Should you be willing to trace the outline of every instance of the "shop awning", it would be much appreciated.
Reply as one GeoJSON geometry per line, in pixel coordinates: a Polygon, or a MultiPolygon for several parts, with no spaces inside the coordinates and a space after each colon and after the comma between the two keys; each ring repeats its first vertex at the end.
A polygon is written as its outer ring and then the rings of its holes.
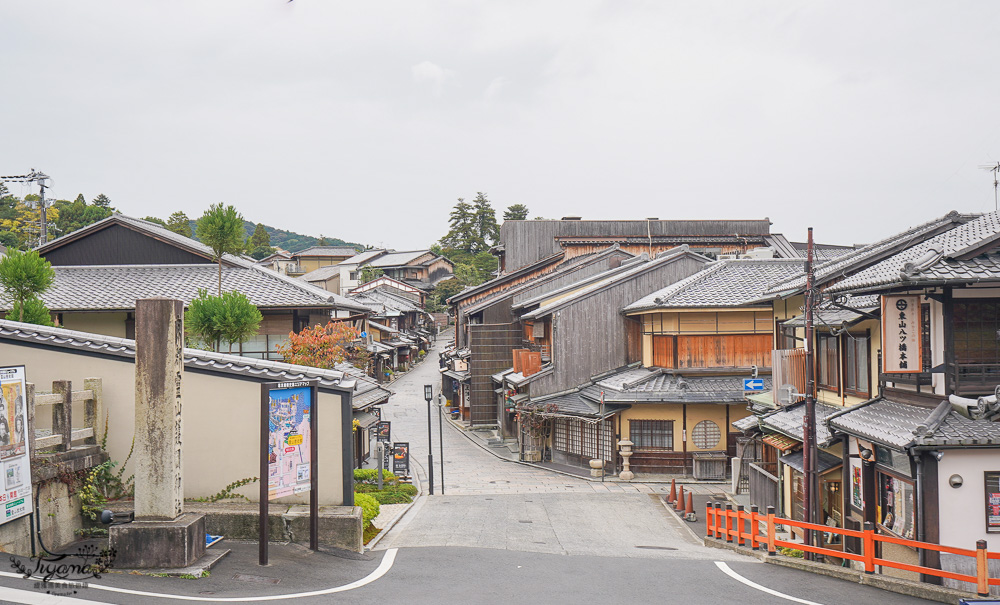
{"type": "Polygon", "coordinates": [[[369,412],[361,412],[353,414],[353,419],[358,420],[360,424],[360,429],[366,429],[375,425],[378,421],[378,417],[376,414],[369,412]]]}
{"type": "Polygon", "coordinates": [[[763,437],[762,441],[765,443],[770,445],[783,452],[794,448],[799,445],[800,442],[784,435],[776,433],[772,433],[763,437]]]}
{"type": "MultiPolygon", "coordinates": [[[[817,471],[822,474],[842,465],[842,459],[822,450],[818,450],[817,471]]],[[[804,472],[803,455],[803,451],[798,451],[778,458],[783,464],[787,465],[800,472],[804,472]]]]}

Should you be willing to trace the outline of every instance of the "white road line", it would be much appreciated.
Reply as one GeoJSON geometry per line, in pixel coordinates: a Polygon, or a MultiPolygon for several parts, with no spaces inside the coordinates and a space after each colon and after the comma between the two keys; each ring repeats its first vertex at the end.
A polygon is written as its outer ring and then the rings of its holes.
{"type": "Polygon", "coordinates": [[[734,579],[744,584],[753,588],[780,598],[807,605],[822,605],[819,603],[791,596],[758,584],[740,575],[734,571],[724,562],[716,561],[715,564],[722,572],[734,579]]]}
{"type": "MultiPolygon", "coordinates": [[[[252,597],[215,598],[209,597],[176,595],[133,590],[96,584],[88,583],[89,588],[111,592],[148,597],[154,597],[178,600],[209,602],[247,602],[276,601],[317,596],[349,591],[364,586],[377,580],[383,576],[391,569],[398,549],[387,549],[378,567],[366,577],[346,585],[299,593],[252,597]]],[[[32,604],[45,605],[91,603],[95,602],[63,597],[66,601],[24,601],[32,604]]],[[[0,575],[7,577],[23,578],[23,575],[0,571],[0,575]]],[[[51,595],[42,595],[47,597],[51,595]]]]}

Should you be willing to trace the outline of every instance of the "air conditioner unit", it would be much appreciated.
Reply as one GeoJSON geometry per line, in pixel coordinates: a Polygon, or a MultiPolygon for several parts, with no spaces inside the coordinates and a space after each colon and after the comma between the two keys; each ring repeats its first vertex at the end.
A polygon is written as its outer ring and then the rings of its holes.
{"type": "Polygon", "coordinates": [[[719,254],[717,257],[718,260],[734,260],[738,258],[738,255],[734,254],[719,254]]]}
{"type": "Polygon", "coordinates": [[[771,247],[760,247],[751,250],[742,256],[743,258],[756,259],[770,259],[775,257],[775,250],[771,247]]]}

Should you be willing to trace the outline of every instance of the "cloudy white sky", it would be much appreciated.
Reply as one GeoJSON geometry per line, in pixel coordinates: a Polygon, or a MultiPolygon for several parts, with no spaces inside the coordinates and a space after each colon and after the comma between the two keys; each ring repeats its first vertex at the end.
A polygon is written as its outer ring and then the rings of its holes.
{"type": "Polygon", "coordinates": [[[442,235],[454,200],[486,191],[500,214],[508,204],[526,203],[533,217],[638,218],[771,218],[774,230],[800,241],[812,225],[820,242],[863,243],[952,210],[993,210],[992,175],[978,167],[1000,161],[1000,73],[995,69],[1000,38],[1000,2],[709,2],[544,0],[347,2],[327,0],[127,1],[33,0],[0,5],[0,176],[38,169],[50,174],[55,197],[107,195],[125,214],[165,216],[178,209],[196,217],[212,202],[232,203],[250,220],[305,233],[405,249],[427,246],[442,235]]]}

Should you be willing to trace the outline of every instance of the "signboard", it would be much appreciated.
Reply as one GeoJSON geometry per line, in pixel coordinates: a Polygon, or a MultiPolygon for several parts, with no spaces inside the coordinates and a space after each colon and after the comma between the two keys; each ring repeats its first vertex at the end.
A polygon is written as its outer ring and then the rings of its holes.
{"type": "Polygon", "coordinates": [[[392,447],[393,461],[392,472],[399,476],[409,476],[409,442],[394,442],[392,447]]]}
{"type": "Polygon", "coordinates": [[[922,350],[921,327],[921,309],[919,296],[882,296],[882,321],[883,373],[921,373],[922,350]]]}
{"type": "Polygon", "coordinates": [[[25,516],[32,512],[31,476],[27,438],[27,416],[25,400],[25,366],[0,367],[0,470],[4,479],[0,491],[0,524],[25,516]]]}
{"type": "Polygon", "coordinates": [[[391,425],[391,421],[378,421],[376,431],[376,440],[379,442],[390,443],[391,425]]]}
{"type": "Polygon", "coordinates": [[[986,529],[988,533],[1000,533],[1000,471],[988,471],[984,473],[985,479],[986,505],[986,529]]]}
{"type": "Polygon", "coordinates": [[[311,490],[311,456],[313,388],[309,382],[299,383],[279,383],[279,387],[268,390],[267,446],[268,468],[268,501],[311,490]]]}
{"type": "Polygon", "coordinates": [[[763,391],[764,387],[764,379],[755,378],[753,379],[743,379],[743,383],[744,391],[763,391]]]}
{"type": "Polygon", "coordinates": [[[851,488],[850,501],[851,506],[859,511],[863,511],[864,502],[863,483],[863,473],[861,460],[858,458],[849,458],[850,472],[850,484],[851,488]]]}
{"type": "Polygon", "coordinates": [[[390,443],[385,443],[383,450],[383,458],[381,467],[383,470],[390,471],[392,468],[392,463],[393,449],[390,443]]]}

